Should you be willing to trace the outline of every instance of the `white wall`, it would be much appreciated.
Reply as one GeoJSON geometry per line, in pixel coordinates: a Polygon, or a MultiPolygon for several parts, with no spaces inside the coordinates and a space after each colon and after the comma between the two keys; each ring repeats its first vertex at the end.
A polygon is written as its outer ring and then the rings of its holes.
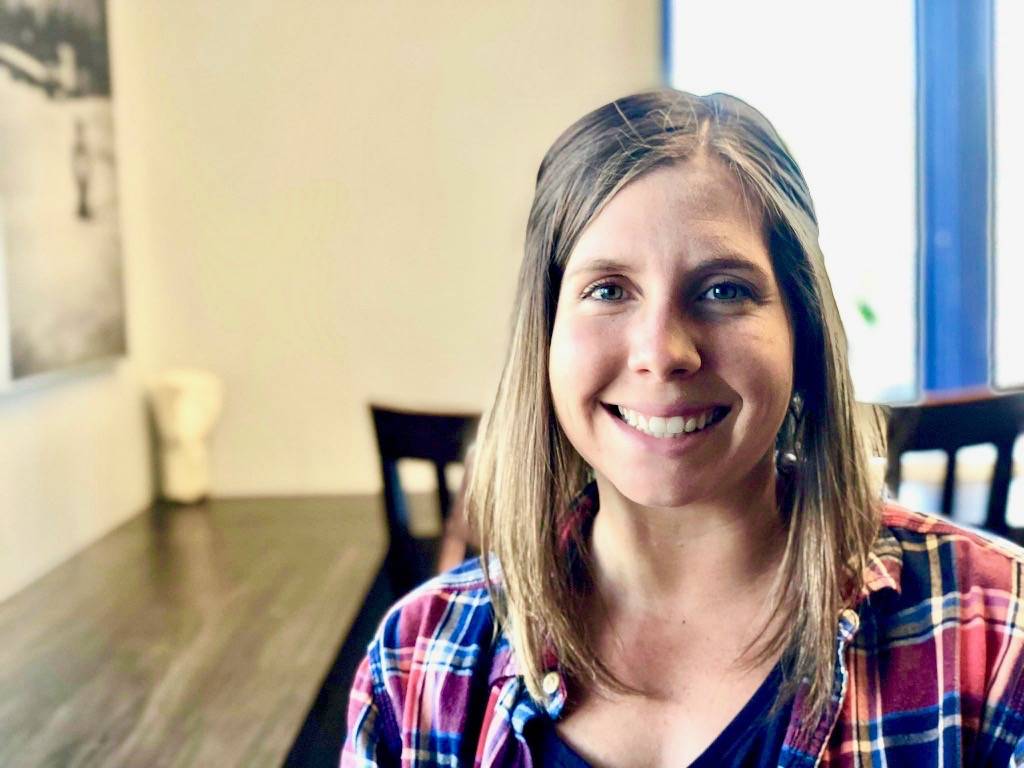
{"type": "Polygon", "coordinates": [[[212,442],[214,491],[218,495],[319,494],[372,491],[380,485],[367,403],[369,399],[436,408],[483,408],[497,380],[534,176],[544,150],[568,122],[610,98],[657,85],[660,4],[654,0],[496,3],[308,0],[293,4],[260,0],[109,0],[131,356],[116,368],[58,383],[36,393],[0,399],[0,599],[145,506],[150,493],[141,390],[147,376],[170,366],[195,364],[220,374],[227,384],[226,410],[212,442]]]}
{"type": "Polygon", "coordinates": [[[571,120],[612,97],[657,84],[659,17],[657,2],[497,3],[309,0],[295,5],[266,0],[119,2],[117,84],[124,149],[136,160],[126,168],[125,196],[140,201],[134,232],[139,322],[153,331],[146,355],[153,366],[196,364],[212,369],[227,381],[227,406],[214,442],[213,468],[218,495],[369,492],[380,486],[367,404],[370,399],[439,408],[482,408],[496,383],[536,167],[546,147],[571,120]]]}
{"type": "Polygon", "coordinates": [[[148,504],[150,484],[143,405],[132,364],[123,361],[32,391],[5,394],[0,400],[0,600],[9,595],[148,504]]]}

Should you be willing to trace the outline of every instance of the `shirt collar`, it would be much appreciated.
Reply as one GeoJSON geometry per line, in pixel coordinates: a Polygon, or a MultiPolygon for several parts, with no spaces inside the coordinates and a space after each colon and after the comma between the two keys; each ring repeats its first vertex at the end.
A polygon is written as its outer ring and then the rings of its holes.
{"type": "Polygon", "coordinates": [[[901,590],[901,578],[903,561],[902,548],[899,542],[891,530],[883,524],[870,550],[864,572],[863,582],[857,604],[874,593],[889,589],[899,594],[901,590]]]}

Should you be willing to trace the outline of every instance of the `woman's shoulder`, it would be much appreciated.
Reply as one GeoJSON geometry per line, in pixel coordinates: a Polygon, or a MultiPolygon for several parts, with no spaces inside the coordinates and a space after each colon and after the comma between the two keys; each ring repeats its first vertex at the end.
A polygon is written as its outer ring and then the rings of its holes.
{"type": "MultiPolygon", "coordinates": [[[[481,557],[474,557],[445,572],[438,574],[424,582],[396,602],[395,607],[399,608],[409,603],[414,603],[433,599],[440,595],[459,594],[487,594],[487,577],[481,557]]],[[[500,573],[496,560],[491,558],[489,571],[493,581],[500,573]]]]}
{"type": "Polygon", "coordinates": [[[1024,645],[1018,641],[1024,626],[1024,549],[1009,540],[936,515],[916,512],[891,503],[883,511],[881,530],[870,557],[866,590],[886,636],[892,643],[919,646],[945,643],[954,651],[968,647],[993,663],[1000,659],[1016,664],[1024,658],[1024,645]]]}
{"type": "Polygon", "coordinates": [[[1024,565],[1024,548],[1000,536],[937,515],[914,511],[890,502],[882,511],[883,534],[876,549],[888,550],[889,559],[897,561],[901,592],[915,592],[924,587],[931,596],[938,592],[968,592],[972,590],[996,590],[1020,599],[1024,585],[1021,576],[1024,565]]]}
{"type": "Polygon", "coordinates": [[[862,699],[879,702],[873,714],[858,709],[853,698],[845,711],[847,734],[885,727],[889,744],[961,744],[956,732],[970,733],[961,743],[973,745],[965,764],[1006,765],[1006,748],[1020,743],[1024,729],[1024,644],[1021,640],[1024,623],[1024,549],[998,536],[944,518],[888,504],[883,511],[881,529],[870,557],[866,602],[861,604],[861,630],[855,642],[861,658],[875,658],[874,662],[850,664],[851,688],[862,691],[862,699]],[[937,711],[943,715],[943,725],[922,730],[922,724],[937,711]]]}
{"type": "Polygon", "coordinates": [[[395,756],[415,744],[422,759],[436,759],[437,765],[456,760],[461,751],[461,736],[471,714],[479,709],[496,659],[502,656],[493,632],[495,623],[488,586],[480,560],[472,560],[427,581],[397,601],[386,613],[368,647],[366,655],[356,675],[350,698],[347,737],[342,765],[349,765],[353,756],[363,759],[383,751],[395,756]]]}
{"type": "Polygon", "coordinates": [[[491,597],[480,558],[474,558],[423,583],[395,602],[385,614],[374,641],[386,648],[423,647],[432,643],[476,644],[493,630],[493,615],[491,597]]]}

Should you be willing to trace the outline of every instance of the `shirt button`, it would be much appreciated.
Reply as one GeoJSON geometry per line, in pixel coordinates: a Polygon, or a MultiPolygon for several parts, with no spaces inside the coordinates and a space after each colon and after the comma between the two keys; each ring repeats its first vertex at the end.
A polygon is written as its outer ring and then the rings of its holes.
{"type": "Polygon", "coordinates": [[[551,696],[555,695],[559,690],[560,686],[560,676],[558,672],[553,671],[546,674],[543,679],[542,684],[543,691],[548,695],[551,696]]]}

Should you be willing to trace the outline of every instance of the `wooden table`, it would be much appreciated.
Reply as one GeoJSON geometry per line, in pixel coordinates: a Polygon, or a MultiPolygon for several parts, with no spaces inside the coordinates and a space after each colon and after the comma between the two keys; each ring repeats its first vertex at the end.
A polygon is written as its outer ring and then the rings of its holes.
{"type": "Polygon", "coordinates": [[[219,500],[191,507],[157,508],[138,516],[0,605],[0,766],[281,766],[382,562],[387,540],[378,497],[355,496],[314,499],[219,500]]]}

